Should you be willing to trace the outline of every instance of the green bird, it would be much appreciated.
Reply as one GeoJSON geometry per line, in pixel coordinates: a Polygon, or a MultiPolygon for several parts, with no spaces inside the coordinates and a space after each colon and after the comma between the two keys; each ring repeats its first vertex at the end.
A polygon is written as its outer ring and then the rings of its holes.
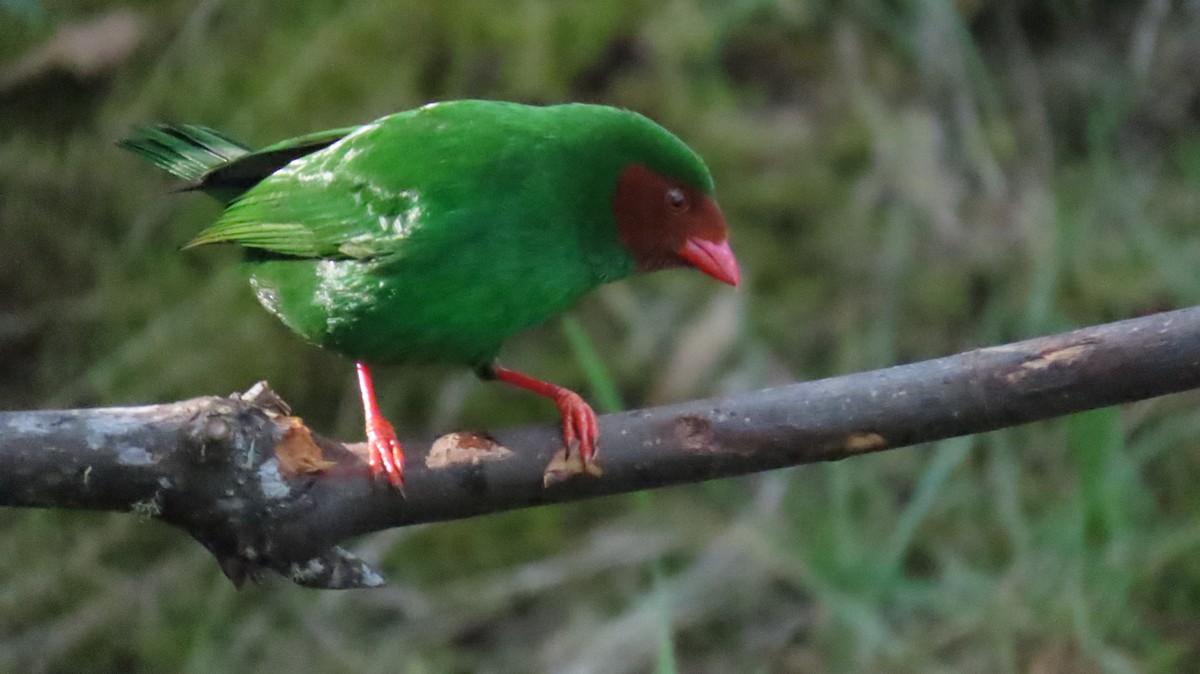
{"type": "Polygon", "coordinates": [[[141,128],[121,145],[226,204],[223,215],[185,247],[223,243],[245,247],[252,289],[262,304],[305,340],[356,360],[372,474],[399,488],[403,485],[404,457],[393,428],[378,410],[368,363],[437,361],[469,365],[482,378],[510,383],[553,400],[562,414],[564,443],[586,470],[594,463],[600,434],[595,413],[577,393],[500,366],[495,358],[504,340],[563,311],[594,287],[639,273],[676,267],[692,267],[737,287],[740,276],[709,171],[699,156],[678,138],[640,114],[607,106],[574,104],[539,107],[504,102],[463,100],[430,104],[358,126],[314,133],[254,150],[206,127],[164,124],[141,128]]]}

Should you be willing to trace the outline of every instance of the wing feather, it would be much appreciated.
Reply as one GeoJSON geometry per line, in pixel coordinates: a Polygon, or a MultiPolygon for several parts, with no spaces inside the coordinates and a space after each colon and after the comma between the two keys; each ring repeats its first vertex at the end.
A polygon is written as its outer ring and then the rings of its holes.
{"type": "Polygon", "coordinates": [[[263,180],[233,202],[218,221],[200,233],[186,247],[223,243],[230,243],[294,257],[336,259],[369,259],[392,253],[407,236],[412,220],[417,213],[415,194],[410,191],[385,188],[364,168],[374,165],[370,157],[373,146],[368,129],[363,129],[324,149],[296,160],[263,180]]]}

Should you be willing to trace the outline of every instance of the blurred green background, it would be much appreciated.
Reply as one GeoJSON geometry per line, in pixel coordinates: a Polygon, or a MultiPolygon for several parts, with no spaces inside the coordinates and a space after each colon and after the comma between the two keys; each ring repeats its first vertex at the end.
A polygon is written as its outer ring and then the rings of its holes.
{"type": "MultiPolygon", "coordinates": [[[[602,288],[571,313],[594,341],[627,408],[869,369],[1200,302],[1200,5],[1193,1],[669,0],[663,2],[138,0],[0,0],[0,409],[144,403],[241,390],[264,377],[317,429],[349,440],[362,433],[351,364],[301,343],[256,305],[229,249],[177,251],[219,208],[198,195],[171,195],[171,179],[112,145],[134,124],[163,120],[207,124],[253,144],[365,120],[434,100],[475,96],[531,102],[596,101],[637,109],[678,133],[709,161],[747,282],[737,293],[689,273],[666,273],[602,288]]],[[[0,512],[0,671],[657,672],[1200,672],[1200,395],[1187,394],[919,448],[645,494],[381,532],[351,544],[391,578],[388,589],[336,593],[304,590],[278,578],[236,593],[203,549],[175,530],[131,516],[51,511],[0,512]]],[[[376,373],[383,408],[405,435],[554,420],[545,401],[442,368],[395,368],[376,373]]],[[[513,339],[502,355],[507,363],[595,396],[560,321],[513,339]]]]}

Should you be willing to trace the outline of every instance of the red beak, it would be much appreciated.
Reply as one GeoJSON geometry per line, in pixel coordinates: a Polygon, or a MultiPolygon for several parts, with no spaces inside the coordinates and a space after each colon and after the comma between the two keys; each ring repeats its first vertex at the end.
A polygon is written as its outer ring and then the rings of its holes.
{"type": "Polygon", "coordinates": [[[679,256],[696,268],[721,282],[737,287],[740,282],[740,271],[735,257],[731,248],[726,240],[716,242],[699,238],[688,238],[685,243],[677,252],[679,256]]]}

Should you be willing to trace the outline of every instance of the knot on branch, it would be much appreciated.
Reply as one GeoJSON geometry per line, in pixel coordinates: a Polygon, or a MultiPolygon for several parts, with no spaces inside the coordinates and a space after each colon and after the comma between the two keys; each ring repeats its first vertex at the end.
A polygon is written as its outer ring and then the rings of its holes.
{"type": "Polygon", "coordinates": [[[319,446],[300,419],[290,416],[288,406],[261,381],[244,394],[198,400],[193,414],[181,427],[179,448],[163,461],[174,476],[156,496],[162,509],[159,518],[187,531],[213,553],[225,574],[239,587],[248,579],[256,580],[269,568],[304,586],[324,588],[348,588],[378,586],[384,582],[380,575],[352,554],[310,533],[304,522],[315,506],[310,491],[316,475],[343,462],[358,463],[356,455],[331,443],[319,446]]]}

